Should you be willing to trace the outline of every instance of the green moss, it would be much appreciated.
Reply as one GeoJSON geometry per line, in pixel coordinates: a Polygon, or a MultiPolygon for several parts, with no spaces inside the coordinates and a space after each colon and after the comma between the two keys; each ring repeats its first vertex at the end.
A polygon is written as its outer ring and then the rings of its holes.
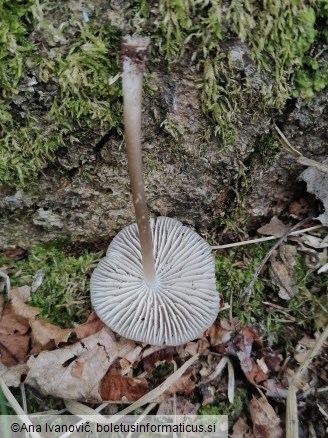
{"type": "MultiPolygon", "coordinates": [[[[168,68],[177,64],[183,57],[199,71],[198,79],[203,113],[213,125],[213,133],[221,138],[222,146],[235,142],[241,117],[244,112],[254,121],[261,114],[280,110],[292,95],[307,99],[327,86],[327,67],[322,58],[309,61],[308,53],[314,42],[327,40],[328,0],[314,2],[289,0],[285,2],[276,0],[265,2],[245,0],[197,2],[180,0],[163,0],[155,4],[142,0],[134,0],[130,6],[126,20],[132,33],[150,34],[154,41],[152,61],[163,64],[164,57],[168,68]],[[228,52],[236,37],[245,43],[263,78],[260,88],[255,90],[251,78],[245,77],[228,52]]],[[[0,5],[0,80],[2,84],[0,99],[0,127],[1,131],[0,158],[8,166],[0,165],[0,180],[3,184],[24,186],[53,160],[59,147],[68,146],[83,135],[88,138],[96,132],[114,128],[120,132],[122,115],[120,81],[109,84],[109,80],[118,73],[118,45],[121,31],[114,22],[110,25],[97,15],[97,8],[87,23],[65,2],[59,4],[53,0],[42,2],[31,0],[26,2],[3,0],[0,5]],[[25,96],[22,80],[27,73],[37,78],[36,88],[47,96],[42,110],[25,114],[12,111],[13,96],[21,92],[25,96]],[[29,42],[29,36],[32,41],[43,41],[42,45],[29,42]]],[[[166,121],[165,128],[175,138],[181,134],[166,121]]]]}
{"type": "Polygon", "coordinates": [[[234,401],[231,405],[228,401],[218,403],[214,405],[207,405],[200,408],[198,414],[203,415],[229,415],[229,422],[233,423],[241,414],[245,412],[248,402],[247,395],[247,391],[242,388],[236,388],[234,395],[234,401]]]}
{"type": "Polygon", "coordinates": [[[217,282],[217,289],[224,298],[225,303],[231,303],[233,315],[237,316],[243,324],[247,325],[257,322],[262,321],[265,307],[262,302],[265,284],[260,277],[255,284],[254,289],[254,293],[249,303],[244,308],[240,308],[238,303],[241,295],[244,289],[249,283],[255,270],[270,247],[269,244],[262,244],[260,245],[255,245],[248,249],[247,256],[243,250],[229,250],[227,254],[223,254],[217,253],[215,257],[216,274],[217,282]]]}
{"type": "Polygon", "coordinates": [[[243,325],[259,324],[263,331],[264,340],[269,339],[283,348],[288,349],[296,344],[299,338],[299,333],[314,333],[328,323],[328,301],[327,297],[328,283],[328,274],[318,274],[307,267],[301,254],[296,257],[296,281],[299,291],[293,299],[286,301],[279,298],[278,293],[278,287],[272,283],[268,268],[261,274],[255,283],[252,294],[248,302],[241,308],[238,302],[244,289],[250,282],[255,271],[273,244],[268,242],[237,249],[229,249],[225,254],[217,253],[215,258],[217,289],[224,299],[224,303],[232,305],[226,316],[237,316],[243,325]],[[279,306],[266,306],[262,301],[270,301],[279,306]],[[287,327],[290,332],[289,337],[285,335],[287,327]]]}
{"type": "MultiPolygon", "coordinates": [[[[281,1],[259,2],[255,0],[234,0],[226,4],[218,0],[212,0],[206,4],[180,1],[172,2],[165,1],[160,2],[159,11],[162,19],[157,26],[155,39],[159,41],[161,52],[171,64],[178,61],[186,51],[192,52],[190,56],[198,67],[202,75],[201,95],[203,111],[215,125],[215,134],[220,135],[224,144],[233,143],[237,135],[238,114],[246,110],[255,118],[262,112],[282,109],[287,99],[291,97],[293,89],[292,80],[294,72],[302,66],[304,57],[317,37],[316,18],[326,6],[326,0],[319,5],[310,6],[307,1],[281,1]],[[236,36],[248,45],[251,55],[259,67],[268,77],[268,85],[263,84],[256,102],[254,102],[254,92],[250,82],[242,78],[223,47],[230,38],[236,36]]],[[[321,77],[317,82],[317,89],[323,86],[321,77]]]]}
{"type": "Polygon", "coordinates": [[[30,180],[35,178],[39,173],[54,157],[54,153],[59,147],[64,145],[63,133],[59,132],[53,135],[45,134],[39,127],[34,125],[34,121],[29,118],[24,125],[14,124],[4,135],[1,141],[0,148],[0,181],[8,185],[14,185],[24,187],[30,180]]]}
{"type": "MultiPolygon", "coordinates": [[[[293,97],[300,97],[303,103],[307,103],[314,95],[317,92],[322,90],[328,86],[328,63],[325,56],[323,56],[325,51],[323,50],[316,53],[314,57],[304,57],[302,65],[302,68],[295,73],[294,80],[295,89],[293,93],[293,97]]],[[[320,0],[315,3],[315,17],[316,39],[319,44],[327,44],[328,40],[328,33],[327,29],[328,21],[328,0],[320,0]]]]}
{"type": "MultiPolygon", "coordinates": [[[[109,84],[110,78],[116,75],[118,70],[118,36],[116,31],[111,27],[98,24],[84,24],[76,27],[74,41],[70,44],[66,53],[57,55],[54,60],[41,58],[39,62],[39,77],[44,82],[56,82],[59,86],[59,96],[54,100],[49,113],[49,118],[58,124],[65,124],[73,127],[77,125],[89,127],[99,124],[101,128],[105,126],[110,129],[119,124],[122,116],[121,105],[118,98],[121,94],[119,81],[109,84]]],[[[62,36],[65,37],[65,30],[62,36]]]]}
{"type": "Polygon", "coordinates": [[[9,273],[11,280],[13,286],[32,285],[33,278],[37,271],[41,269],[45,269],[45,274],[43,282],[39,289],[35,292],[31,294],[31,298],[29,304],[42,308],[41,315],[54,323],[64,327],[70,327],[79,322],[84,322],[90,310],[89,287],[90,276],[102,255],[101,253],[83,253],[80,257],[65,256],[62,244],[58,247],[47,245],[39,245],[32,248],[27,260],[15,262],[10,259],[0,258],[0,265],[4,263],[10,266],[9,273]]]}
{"type": "Polygon", "coordinates": [[[23,1],[19,0],[2,0],[0,3],[0,69],[1,97],[9,97],[17,93],[17,89],[19,82],[24,75],[26,58],[34,49],[33,45],[27,40],[28,35],[31,28],[32,20],[32,7],[35,2],[34,0],[23,1]]]}
{"type": "MultiPolygon", "coordinates": [[[[55,157],[55,152],[60,147],[67,147],[81,137],[81,132],[106,130],[119,127],[121,120],[120,86],[118,82],[109,83],[111,77],[116,76],[118,69],[118,33],[116,29],[98,22],[81,23],[73,19],[73,12],[64,3],[58,9],[67,7],[66,16],[70,21],[56,26],[56,15],[57,11],[53,11],[53,22],[49,22],[43,18],[54,6],[53,2],[38,3],[31,0],[27,2],[2,2],[0,8],[1,15],[0,32],[0,77],[3,87],[0,99],[0,129],[1,133],[0,152],[0,182],[7,185],[24,187],[40,173],[55,157]],[[24,113],[22,109],[18,115],[14,116],[11,108],[13,97],[19,93],[26,73],[32,74],[36,79],[36,90],[42,89],[42,95],[48,95],[43,112],[24,113]],[[56,50],[43,50],[42,46],[35,47],[27,41],[29,34],[37,28],[45,45],[58,45],[58,41],[66,43],[56,50]],[[57,91],[44,91],[45,85],[57,91]]],[[[27,93],[23,87],[22,92],[27,93]]]]}

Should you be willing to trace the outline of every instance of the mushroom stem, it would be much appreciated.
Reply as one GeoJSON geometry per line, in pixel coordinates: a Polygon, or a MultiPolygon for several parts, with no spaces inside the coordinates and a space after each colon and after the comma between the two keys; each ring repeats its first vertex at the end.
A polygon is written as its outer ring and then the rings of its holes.
{"type": "Polygon", "coordinates": [[[142,91],[143,73],[147,57],[149,44],[150,42],[148,38],[138,38],[126,37],[122,39],[121,48],[122,81],[123,87],[124,116],[125,132],[128,162],[128,169],[130,178],[132,195],[138,229],[141,248],[142,262],[145,280],[149,284],[154,284],[156,281],[155,262],[153,252],[153,244],[145,193],[143,177],[141,146],[141,111],[142,91]]]}

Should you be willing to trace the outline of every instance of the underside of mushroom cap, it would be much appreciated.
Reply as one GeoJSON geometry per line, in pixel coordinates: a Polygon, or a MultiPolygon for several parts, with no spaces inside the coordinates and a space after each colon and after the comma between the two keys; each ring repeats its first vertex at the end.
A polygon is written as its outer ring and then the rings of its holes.
{"type": "Polygon", "coordinates": [[[120,231],[109,246],[107,253],[95,270],[91,279],[91,300],[96,312],[105,324],[122,336],[130,339],[155,345],[180,345],[200,336],[215,321],[219,308],[220,299],[216,289],[214,261],[210,246],[198,234],[175,219],[160,217],[150,221],[153,239],[153,248],[155,260],[156,283],[149,286],[144,279],[137,225],[133,224],[120,231]]]}

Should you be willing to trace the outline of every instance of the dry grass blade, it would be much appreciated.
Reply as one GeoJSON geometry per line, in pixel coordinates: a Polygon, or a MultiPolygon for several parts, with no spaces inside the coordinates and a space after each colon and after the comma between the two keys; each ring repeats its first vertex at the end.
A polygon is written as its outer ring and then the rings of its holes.
{"type": "Polygon", "coordinates": [[[178,380],[191,365],[198,360],[199,356],[200,355],[196,354],[187,361],[175,372],[167,378],[164,382],[154,389],[142,397],[134,403],[116,414],[115,415],[115,420],[117,421],[125,415],[126,415],[147,403],[151,403],[155,399],[161,395],[167,389],[178,380]]]}
{"type": "Polygon", "coordinates": [[[306,356],[304,360],[296,372],[294,376],[290,381],[287,399],[286,412],[286,438],[298,438],[298,421],[297,404],[297,400],[296,396],[299,386],[300,381],[313,359],[318,353],[328,337],[328,325],[318,338],[313,346],[309,351],[306,356]]]}
{"type": "MultiPolygon", "coordinates": [[[[269,236],[267,237],[257,238],[244,241],[227,244],[215,246],[211,246],[212,250],[224,249],[236,247],[265,242],[267,241],[276,240],[279,238],[274,236],[269,236]]],[[[319,224],[321,225],[317,225],[300,230],[297,230],[289,233],[290,236],[294,236],[311,231],[313,231],[319,229],[323,227],[323,225],[319,224]]]]}
{"type": "MultiPolygon", "coordinates": [[[[12,408],[16,413],[22,422],[24,422],[27,426],[32,425],[32,423],[29,418],[24,411],[15,398],[2,378],[0,376],[0,386],[2,391],[8,402],[12,408]]],[[[41,438],[41,436],[36,432],[31,431],[29,433],[32,438],[41,438]]]]}
{"type": "Polygon", "coordinates": [[[95,410],[87,406],[82,403],[72,400],[65,400],[65,404],[66,408],[71,414],[79,416],[93,416],[96,422],[102,422],[106,421],[106,418],[98,413],[98,408],[95,410]]]}
{"type": "MultiPolygon", "coordinates": [[[[141,422],[145,416],[149,414],[149,412],[158,404],[156,403],[150,403],[144,410],[142,414],[138,417],[134,423],[134,425],[141,422]]],[[[133,434],[133,432],[129,432],[126,438],[131,438],[133,434]]]]}
{"type": "MultiPolygon", "coordinates": [[[[81,416],[88,416],[86,417],[92,416],[93,420],[99,423],[105,423],[107,422],[106,418],[98,414],[102,409],[107,406],[107,403],[104,403],[99,406],[95,410],[81,403],[77,402],[73,400],[65,400],[65,405],[67,410],[74,415],[81,416]]],[[[62,435],[58,438],[67,438],[75,432],[67,432],[62,435]]],[[[75,425],[78,426],[82,424],[87,420],[81,420],[75,425]]]]}
{"type": "Polygon", "coordinates": [[[309,159],[299,152],[296,148],[292,146],[288,140],[279,128],[275,125],[275,128],[279,135],[279,140],[283,147],[289,151],[291,155],[295,158],[297,162],[305,166],[313,167],[322,172],[327,173],[328,173],[328,166],[311,159],[309,159]]]}
{"type": "MultiPolygon", "coordinates": [[[[208,383],[213,380],[220,375],[227,364],[228,363],[228,359],[227,357],[223,357],[217,365],[215,369],[212,374],[210,374],[206,380],[206,383],[208,383]]],[[[204,382],[199,382],[196,386],[204,385],[203,384],[204,382]]]]}
{"type": "Polygon", "coordinates": [[[318,402],[317,405],[317,406],[320,413],[327,419],[328,419],[328,414],[322,407],[318,402]]]}
{"type": "Polygon", "coordinates": [[[234,397],[235,383],[235,379],[234,370],[232,362],[228,359],[227,366],[228,364],[228,399],[231,404],[234,402],[234,397]]]}
{"type": "Polygon", "coordinates": [[[8,275],[2,270],[0,268],[0,277],[4,279],[7,292],[8,298],[10,298],[11,287],[10,284],[10,279],[8,275]]]}
{"type": "MultiPolygon", "coordinates": [[[[163,392],[180,378],[184,373],[199,357],[199,354],[193,356],[187,361],[175,372],[166,379],[163,383],[129,406],[108,419],[98,414],[98,418],[94,417],[101,410],[105,403],[95,410],[81,403],[71,400],[65,400],[65,404],[68,411],[75,415],[84,416],[93,416],[94,420],[100,423],[117,422],[126,415],[138,408],[150,402],[151,409],[158,403],[153,403],[153,400],[160,396],[163,392]]],[[[72,433],[68,432],[59,438],[66,438],[72,433]]],[[[79,424],[80,424],[84,421],[82,420],[79,424]]]]}

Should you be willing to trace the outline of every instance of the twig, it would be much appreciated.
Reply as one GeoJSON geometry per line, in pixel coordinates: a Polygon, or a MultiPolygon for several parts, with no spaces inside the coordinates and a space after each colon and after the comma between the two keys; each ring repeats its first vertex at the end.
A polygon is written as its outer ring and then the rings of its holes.
{"type": "MultiPolygon", "coordinates": [[[[272,236],[267,236],[269,237],[264,237],[260,238],[252,239],[245,241],[238,242],[227,244],[215,246],[211,246],[212,250],[224,249],[229,248],[241,246],[273,240],[278,239],[278,237],[272,236]]],[[[317,225],[300,230],[294,231],[288,234],[292,236],[315,230],[321,228],[325,227],[324,226],[320,224],[321,225],[317,225]]]]}
{"type": "Polygon", "coordinates": [[[254,285],[258,277],[264,266],[271,256],[272,254],[289,235],[295,230],[301,226],[308,221],[313,219],[311,216],[299,222],[289,230],[276,242],[263,259],[253,275],[251,280],[247,287],[243,291],[240,298],[239,302],[239,306],[242,306],[252,293],[254,285]]]}
{"type": "Polygon", "coordinates": [[[287,138],[285,136],[279,128],[275,125],[275,128],[279,135],[279,140],[283,147],[289,151],[291,155],[295,158],[298,163],[303,165],[306,166],[314,167],[320,171],[326,173],[328,173],[328,166],[324,164],[308,158],[304,156],[304,155],[291,145],[287,138]]]}

